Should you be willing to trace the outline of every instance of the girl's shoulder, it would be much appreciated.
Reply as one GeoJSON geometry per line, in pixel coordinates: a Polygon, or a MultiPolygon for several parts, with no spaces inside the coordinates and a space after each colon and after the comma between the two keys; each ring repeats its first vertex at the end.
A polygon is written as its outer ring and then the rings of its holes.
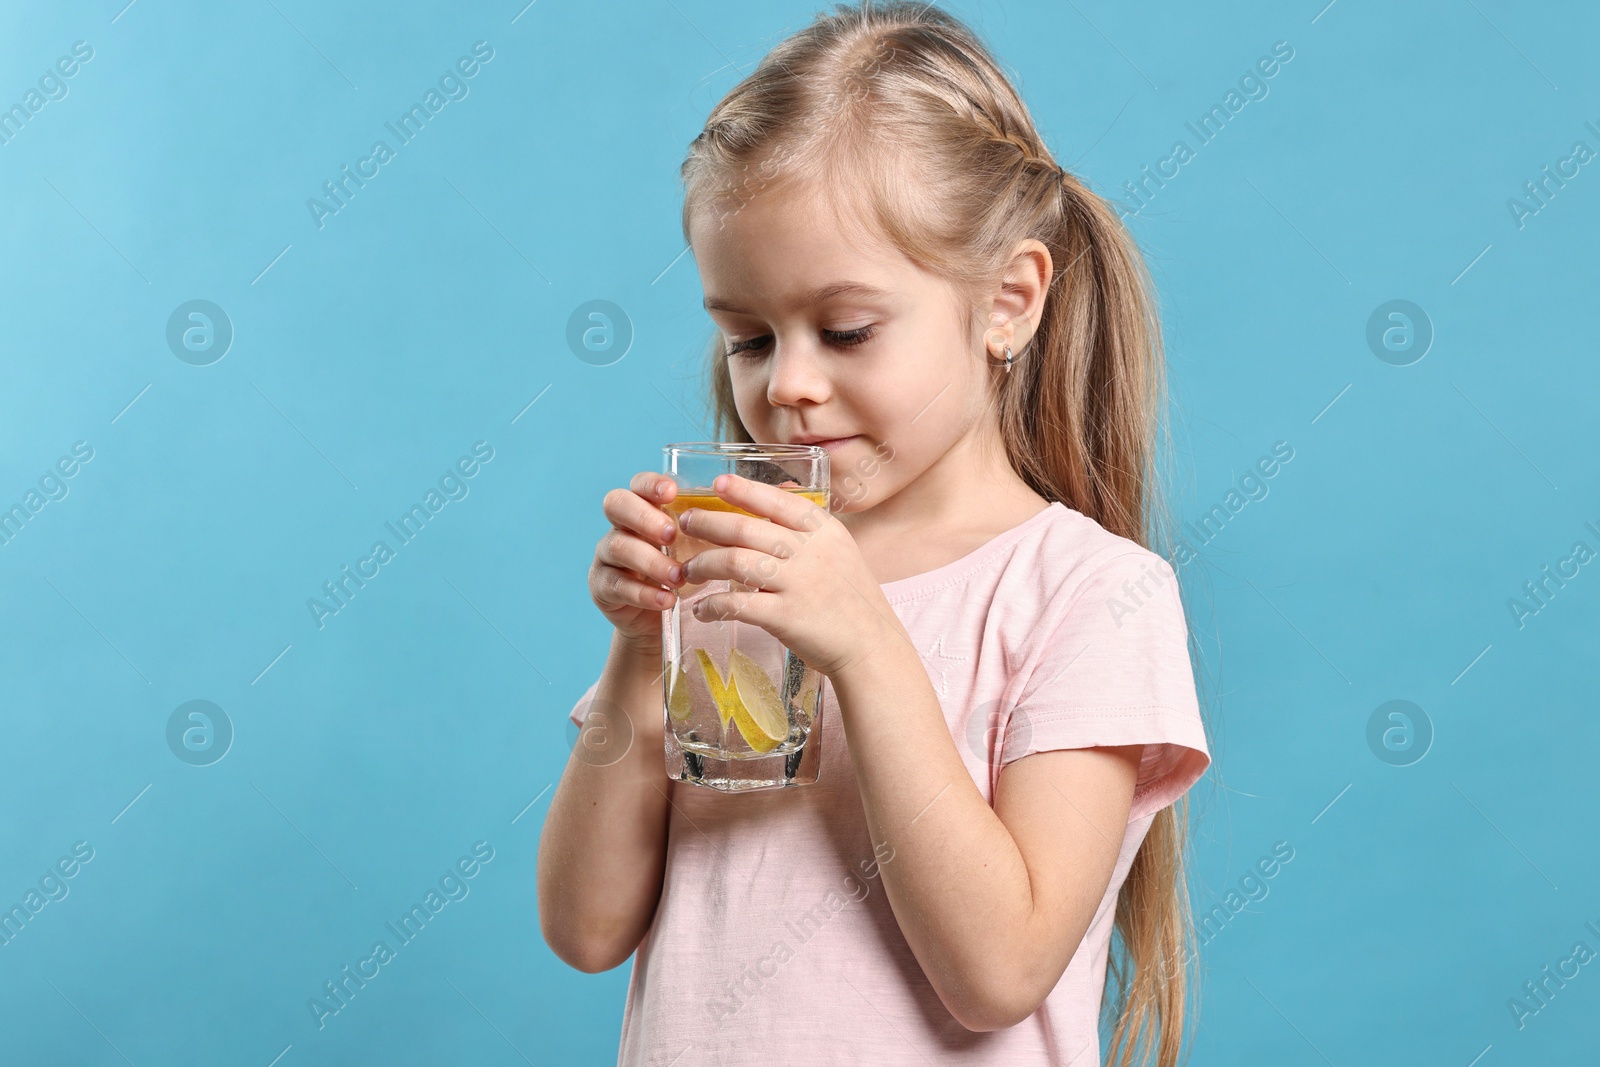
{"type": "Polygon", "coordinates": [[[1157,553],[1109,531],[1088,516],[1057,501],[957,561],[916,576],[884,584],[881,588],[904,623],[929,639],[953,640],[956,633],[989,633],[1006,651],[1006,660],[1022,660],[1044,635],[1059,631],[1067,617],[1091,601],[1164,602],[1154,611],[1146,613],[1148,624],[1176,613],[1166,624],[1181,626],[1182,610],[1167,593],[1177,585],[1172,567],[1157,553]]]}
{"type": "Polygon", "coordinates": [[[1093,518],[1062,503],[1053,501],[1041,514],[1034,536],[1020,540],[1016,552],[1006,567],[1006,578],[1039,588],[1050,602],[1060,604],[1094,581],[1102,584],[1112,577],[1120,582],[1143,574],[1148,581],[1175,579],[1175,571],[1167,559],[1136,541],[1107,530],[1093,518]]]}

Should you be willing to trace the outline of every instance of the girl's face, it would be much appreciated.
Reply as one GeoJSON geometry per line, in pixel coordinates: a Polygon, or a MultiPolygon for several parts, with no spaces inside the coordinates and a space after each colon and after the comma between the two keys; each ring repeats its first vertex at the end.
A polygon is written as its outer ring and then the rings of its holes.
{"type": "MultiPolygon", "coordinates": [[[[739,417],[757,443],[828,443],[835,512],[864,511],[893,496],[930,470],[951,468],[940,462],[983,430],[990,378],[980,334],[968,330],[965,310],[952,286],[913,264],[888,245],[844,223],[813,195],[763,195],[719,218],[715,208],[691,216],[691,238],[709,312],[721,332],[739,417]]],[[[947,470],[952,489],[962,480],[956,470],[947,470]]]]}

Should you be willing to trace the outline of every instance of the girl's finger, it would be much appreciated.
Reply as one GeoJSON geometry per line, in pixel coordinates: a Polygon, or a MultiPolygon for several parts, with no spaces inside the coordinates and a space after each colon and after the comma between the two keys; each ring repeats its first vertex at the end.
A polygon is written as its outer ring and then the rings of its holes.
{"type": "Polygon", "coordinates": [[[606,608],[633,607],[654,610],[662,610],[671,606],[676,594],[641,581],[628,572],[609,566],[600,566],[595,569],[591,577],[591,594],[597,605],[606,608]]]}
{"type": "Polygon", "coordinates": [[[657,505],[665,503],[676,496],[676,484],[669,476],[641,473],[633,479],[629,489],[613,489],[603,498],[602,509],[607,519],[618,528],[629,530],[654,544],[663,545],[670,543],[676,535],[676,523],[657,505]]]}
{"type": "Polygon", "coordinates": [[[654,544],[649,543],[633,533],[619,528],[614,528],[597,544],[596,559],[599,563],[628,570],[642,579],[664,585],[678,585],[682,583],[682,566],[654,544]]]}
{"type": "Polygon", "coordinates": [[[804,539],[793,531],[764,519],[736,513],[690,508],[679,516],[679,527],[687,536],[729,547],[741,547],[755,550],[783,559],[792,558],[796,551],[796,542],[804,539]]]}
{"type": "Polygon", "coordinates": [[[779,525],[796,531],[813,532],[832,517],[826,509],[799,495],[769,484],[758,482],[735,475],[723,474],[714,479],[712,487],[719,497],[753,514],[767,518],[779,525]]]}
{"type": "Polygon", "coordinates": [[[715,580],[730,580],[768,591],[781,591],[784,587],[784,561],[766,553],[750,549],[734,547],[709,549],[700,552],[685,566],[684,575],[686,583],[696,585],[715,580]]]}
{"type": "Polygon", "coordinates": [[[758,591],[733,591],[710,594],[695,601],[691,610],[697,621],[705,622],[718,621],[738,621],[761,627],[766,627],[767,605],[773,598],[771,593],[758,591]]]}

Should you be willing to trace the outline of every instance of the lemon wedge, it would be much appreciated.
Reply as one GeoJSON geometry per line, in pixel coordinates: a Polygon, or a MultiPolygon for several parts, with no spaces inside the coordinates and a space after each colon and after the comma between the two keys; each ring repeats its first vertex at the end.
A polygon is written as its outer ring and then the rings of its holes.
{"type": "Polygon", "coordinates": [[[733,705],[738,699],[738,693],[732,690],[731,684],[724,682],[720,673],[705,648],[696,650],[702,671],[724,727],[733,715],[733,705]]]}
{"type": "Polygon", "coordinates": [[[757,752],[767,752],[789,736],[789,721],[776,686],[757,662],[738,649],[730,649],[730,674],[739,699],[734,708],[734,720],[749,746],[757,752]]]}
{"type": "Polygon", "coordinates": [[[759,753],[769,752],[789,735],[789,722],[776,687],[757,662],[738,649],[731,649],[729,678],[725,681],[708,652],[703,649],[695,649],[702,671],[725,728],[731,720],[749,747],[759,753]]]}
{"type": "Polygon", "coordinates": [[[668,684],[667,706],[671,718],[677,721],[687,720],[691,713],[691,707],[687,673],[673,663],[671,667],[671,675],[668,684]]]}

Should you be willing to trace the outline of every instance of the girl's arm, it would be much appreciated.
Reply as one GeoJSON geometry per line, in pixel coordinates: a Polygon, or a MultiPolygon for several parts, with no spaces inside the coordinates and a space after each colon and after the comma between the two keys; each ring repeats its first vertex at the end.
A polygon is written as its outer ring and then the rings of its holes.
{"type": "Polygon", "coordinates": [[[662,757],[664,733],[660,655],[643,655],[615,638],[590,710],[612,706],[622,709],[631,728],[631,742],[617,737],[630,731],[619,723],[607,724],[608,740],[628,745],[622,757],[603,766],[583,759],[584,744],[575,746],[551,801],[539,846],[537,882],[538,909],[543,936],[557,957],[580,971],[595,973],[619,966],[634,952],[652,922],[661,892],[667,843],[668,783],[662,757]]]}
{"type": "Polygon", "coordinates": [[[884,888],[903,935],[947,1009],[967,1030],[984,1031],[1013,1026],[1034,1012],[1059,980],[1095,914],[1116,863],[1129,814],[1142,746],[1040,752],[1015,760],[1002,771],[991,809],[963,764],[926,671],[903,628],[874,651],[832,677],[873,843],[889,842],[893,857],[878,867],[884,888]]]}

